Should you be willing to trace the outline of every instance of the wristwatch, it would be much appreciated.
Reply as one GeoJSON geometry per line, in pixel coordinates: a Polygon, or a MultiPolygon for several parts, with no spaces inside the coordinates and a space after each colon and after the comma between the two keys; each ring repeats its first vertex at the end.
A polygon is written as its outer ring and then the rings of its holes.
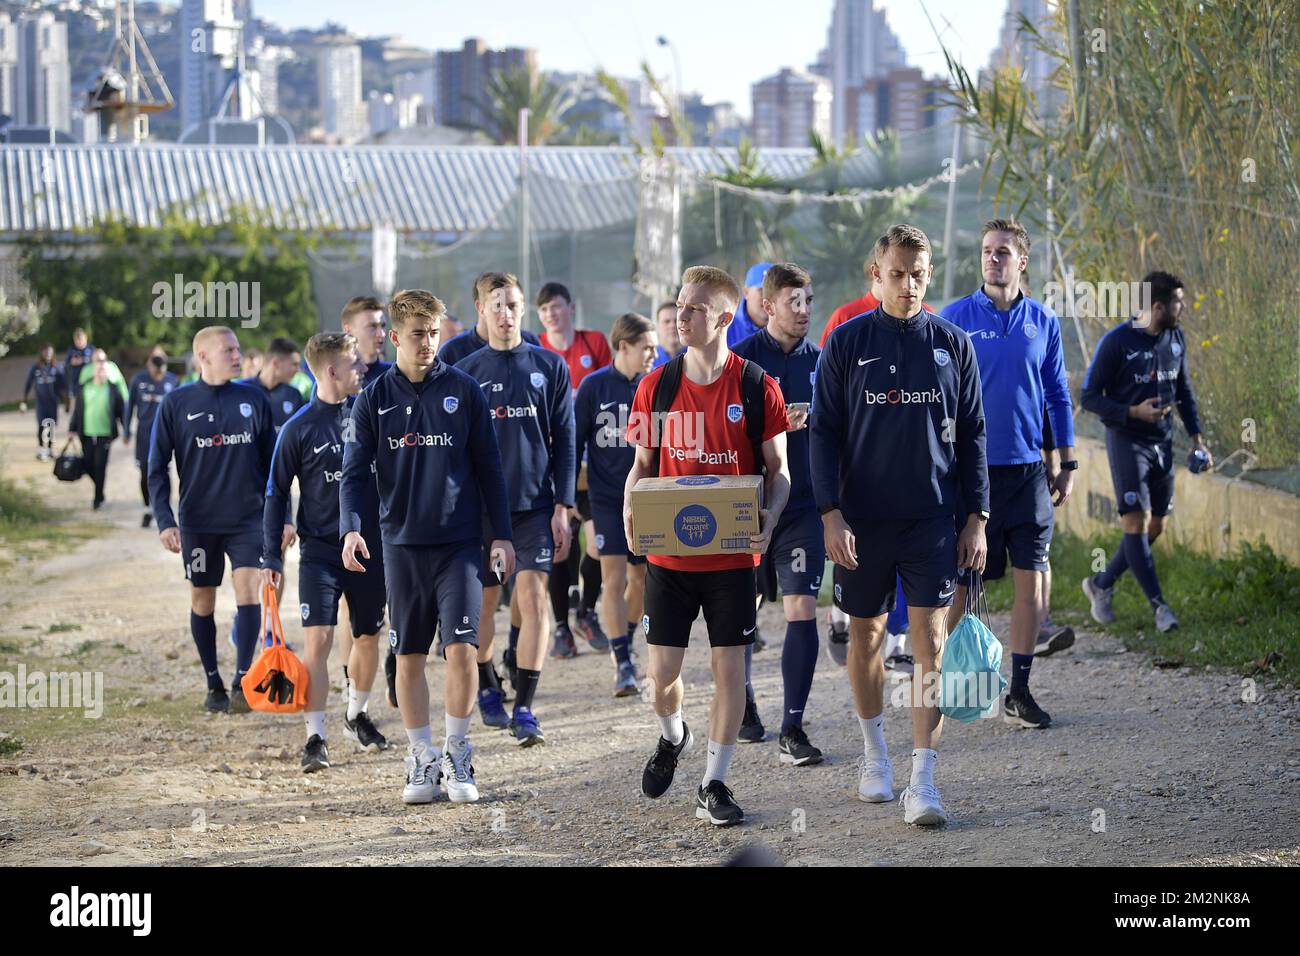
{"type": "Polygon", "coordinates": [[[1076,458],[1075,460],[1063,461],[1059,462],[1059,469],[1067,471],[1075,471],[1079,469],[1079,462],[1076,458]]]}

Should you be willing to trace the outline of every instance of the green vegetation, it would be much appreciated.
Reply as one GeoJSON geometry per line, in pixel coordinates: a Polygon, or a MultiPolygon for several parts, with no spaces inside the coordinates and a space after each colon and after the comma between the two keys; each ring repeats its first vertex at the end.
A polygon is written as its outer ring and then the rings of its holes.
{"type": "Polygon", "coordinates": [[[0,757],[6,757],[15,755],[21,752],[24,748],[24,743],[20,738],[7,734],[0,734],[0,757]]]}

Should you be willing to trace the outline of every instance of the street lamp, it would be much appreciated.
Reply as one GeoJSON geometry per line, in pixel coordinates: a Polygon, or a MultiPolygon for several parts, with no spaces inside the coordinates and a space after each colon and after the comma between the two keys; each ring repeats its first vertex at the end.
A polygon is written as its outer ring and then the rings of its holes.
{"type": "Polygon", "coordinates": [[[676,102],[676,112],[678,121],[686,126],[683,111],[681,67],[679,54],[676,46],[665,35],[659,35],[656,40],[658,46],[667,47],[670,51],[674,60],[675,80],[674,98],[676,102]]]}

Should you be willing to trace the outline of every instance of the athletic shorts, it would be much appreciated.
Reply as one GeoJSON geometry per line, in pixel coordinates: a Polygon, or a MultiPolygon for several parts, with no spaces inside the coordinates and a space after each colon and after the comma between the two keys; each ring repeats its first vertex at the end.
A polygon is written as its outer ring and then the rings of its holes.
{"type": "MultiPolygon", "coordinates": [[[[552,570],[554,550],[554,540],[551,528],[552,509],[538,509],[530,511],[512,513],[511,518],[516,563],[515,572],[533,570],[549,574],[552,570]]],[[[490,529],[485,527],[484,544],[482,550],[483,581],[489,586],[496,586],[499,581],[491,568],[490,544],[492,539],[490,529]]]]}
{"type": "Polygon", "coordinates": [[[711,647],[744,646],[753,644],[756,627],[756,577],[752,568],[694,572],[669,569],[650,563],[647,571],[645,605],[642,627],[648,644],[684,648],[688,646],[691,627],[702,609],[704,614],[711,647]]]}
{"type": "Polygon", "coordinates": [[[584,522],[593,519],[592,505],[588,490],[578,490],[575,494],[575,506],[581,521],[584,522]]]}
{"type": "Polygon", "coordinates": [[[181,530],[181,553],[187,578],[194,587],[218,587],[223,583],[225,556],[229,557],[232,571],[246,567],[259,568],[262,543],[262,533],[259,526],[242,531],[227,533],[188,533],[181,530]]]}
{"type": "Polygon", "coordinates": [[[1108,428],[1106,432],[1106,447],[1120,515],[1130,512],[1147,511],[1156,516],[1165,516],[1172,512],[1174,489],[1174,468],[1172,439],[1161,442],[1149,442],[1133,439],[1121,432],[1108,428]]]}
{"type": "Polygon", "coordinates": [[[350,571],[337,564],[304,558],[300,560],[298,589],[303,627],[337,626],[339,597],[346,595],[353,637],[381,633],[385,618],[386,594],[384,564],[371,560],[365,573],[350,571]]]}
{"type": "Polygon", "coordinates": [[[634,565],[644,564],[646,560],[645,556],[632,554],[628,548],[624,529],[622,501],[612,502],[601,500],[592,500],[591,504],[595,529],[595,545],[600,556],[626,556],[628,563],[634,565]]]}
{"type": "MultiPolygon", "coordinates": [[[[1004,577],[1009,555],[1011,567],[1022,570],[1047,571],[1049,567],[1049,552],[1054,526],[1054,512],[1044,464],[1040,462],[1003,466],[989,466],[990,494],[990,516],[986,524],[987,556],[986,567],[982,577],[986,582],[1004,577]]],[[[960,569],[959,580],[963,585],[970,579],[969,569],[960,569]]]]}
{"type": "Polygon", "coordinates": [[[850,528],[855,536],[858,568],[852,571],[836,565],[833,572],[835,605],[853,617],[870,618],[886,614],[894,610],[896,598],[896,577],[901,578],[904,596],[909,607],[933,608],[950,606],[955,592],[957,569],[956,552],[957,532],[953,516],[943,515],[919,520],[850,521],[850,528]]]}
{"type": "Polygon", "coordinates": [[[774,533],[772,541],[758,569],[758,590],[766,601],[775,603],[780,595],[793,596],[809,595],[815,598],[819,592],[825,565],[824,539],[822,523],[817,511],[805,511],[788,517],[783,516],[774,533]]]}
{"type": "Polygon", "coordinates": [[[452,643],[478,644],[477,634],[482,604],[481,546],[475,541],[438,546],[389,545],[386,541],[383,545],[386,587],[390,620],[389,646],[397,654],[428,654],[437,629],[443,648],[452,643]]]}

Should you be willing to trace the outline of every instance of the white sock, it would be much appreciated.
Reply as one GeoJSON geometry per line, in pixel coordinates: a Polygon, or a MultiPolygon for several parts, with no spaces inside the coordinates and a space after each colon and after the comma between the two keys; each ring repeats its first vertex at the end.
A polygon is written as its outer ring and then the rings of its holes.
{"type": "Polygon", "coordinates": [[[875,717],[858,719],[864,739],[864,752],[868,760],[881,760],[888,759],[888,753],[883,731],[883,713],[875,717]]]}
{"type": "Polygon", "coordinates": [[[406,731],[410,745],[411,753],[418,756],[421,750],[436,759],[440,756],[440,752],[433,742],[431,726],[427,724],[421,727],[413,729],[407,728],[406,731]]]}
{"type": "Polygon", "coordinates": [[[684,731],[681,708],[674,713],[666,716],[659,716],[662,737],[674,745],[680,744],[684,737],[684,731]]]}
{"type": "Polygon", "coordinates": [[[305,712],[305,716],[308,740],[312,735],[319,735],[324,741],[325,737],[325,714],[322,710],[315,712],[305,712]]]}
{"type": "Polygon", "coordinates": [[[724,745],[710,739],[708,743],[708,751],[706,771],[701,785],[707,785],[712,779],[725,783],[726,776],[729,765],[737,745],[724,745]]]}
{"type": "Polygon", "coordinates": [[[448,741],[455,739],[462,739],[467,736],[470,724],[470,716],[460,717],[453,716],[449,713],[445,713],[445,722],[446,734],[448,741]]]}
{"type": "Polygon", "coordinates": [[[910,784],[913,788],[923,785],[933,786],[933,778],[934,766],[937,759],[937,753],[934,749],[917,748],[912,751],[912,768],[910,784]]]}
{"type": "Polygon", "coordinates": [[[349,685],[348,696],[347,716],[348,720],[354,720],[360,712],[367,708],[370,692],[358,690],[354,685],[349,685]]]}

